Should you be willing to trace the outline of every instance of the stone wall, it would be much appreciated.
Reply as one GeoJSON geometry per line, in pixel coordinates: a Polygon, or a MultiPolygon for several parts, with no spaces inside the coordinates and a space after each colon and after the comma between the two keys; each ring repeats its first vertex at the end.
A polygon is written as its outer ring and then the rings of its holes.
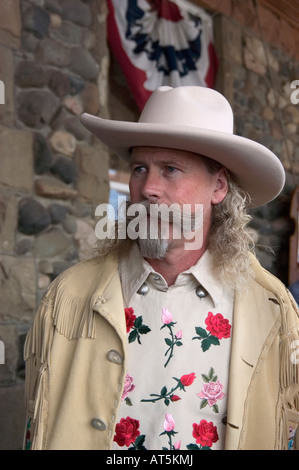
{"type": "MultiPolygon", "coordinates": [[[[250,225],[251,231],[256,244],[256,253],[263,266],[288,285],[289,247],[289,239],[294,230],[294,222],[289,216],[291,199],[294,189],[299,183],[299,154],[298,150],[299,136],[299,105],[293,104],[291,100],[291,93],[295,91],[291,86],[292,81],[299,77],[299,59],[294,55],[290,55],[284,50],[265,42],[264,33],[260,34],[256,30],[244,26],[245,18],[240,14],[235,14],[243,23],[221,15],[215,16],[215,38],[217,51],[220,59],[220,66],[217,87],[229,100],[233,108],[235,116],[235,132],[239,135],[252,139],[264,145],[274,152],[281,160],[286,171],[287,178],[285,187],[280,196],[271,203],[251,211],[253,219],[250,225]]],[[[269,34],[271,29],[268,23],[267,28],[269,34]]],[[[297,41],[299,38],[299,32],[297,32],[297,41]]]]}
{"type": "Polygon", "coordinates": [[[107,116],[107,88],[108,60],[106,40],[106,4],[104,0],[1,0],[0,5],[0,78],[5,84],[5,104],[0,106],[0,139],[1,143],[0,180],[0,338],[5,347],[5,364],[0,364],[0,449],[21,448],[24,420],[24,367],[22,356],[24,339],[32,320],[38,302],[52,280],[63,270],[75,263],[92,255],[95,247],[94,214],[97,205],[108,200],[109,190],[108,172],[109,158],[107,151],[79,124],[79,115],[83,112],[107,116]]]}

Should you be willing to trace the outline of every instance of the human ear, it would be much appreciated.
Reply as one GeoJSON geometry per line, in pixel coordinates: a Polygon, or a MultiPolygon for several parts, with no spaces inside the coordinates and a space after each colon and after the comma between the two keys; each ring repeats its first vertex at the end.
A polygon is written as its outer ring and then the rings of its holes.
{"type": "Polygon", "coordinates": [[[221,168],[214,176],[215,176],[215,185],[211,201],[214,205],[221,203],[225,197],[228,191],[228,185],[227,172],[225,168],[221,168]]]}

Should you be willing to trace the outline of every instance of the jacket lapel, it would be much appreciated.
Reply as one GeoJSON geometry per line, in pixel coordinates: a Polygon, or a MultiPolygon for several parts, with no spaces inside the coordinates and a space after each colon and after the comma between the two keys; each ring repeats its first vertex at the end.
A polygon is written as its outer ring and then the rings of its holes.
{"type": "Polygon", "coordinates": [[[118,266],[116,260],[111,260],[105,264],[101,281],[98,286],[97,291],[93,305],[93,311],[103,316],[108,321],[118,334],[123,344],[125,351],[126,345],[126,324],[123,301],[121,284],[118,272],[118,266]]]}

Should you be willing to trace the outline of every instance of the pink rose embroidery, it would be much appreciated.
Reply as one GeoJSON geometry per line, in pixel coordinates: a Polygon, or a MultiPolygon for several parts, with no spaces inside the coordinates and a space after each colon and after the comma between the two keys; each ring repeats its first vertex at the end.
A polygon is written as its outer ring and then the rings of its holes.
{"type": "Polygon", "coordinates": [[[202,388],[201,392],[197,393],[197,397],[201,398],[201,402],[200,407],[201,409],[208,405],[213,408],[213,411],[217,413],[219,412],[217,401],[223,399],[226,395],[223,391],[223,385],[219,381],[217,376],[213,368],[210,369],[208,374],[202,374],[202,377],[205,383],[202,388]]]}
{"type": "Polygon", "coordinates": [[[225,397],[225,394],[222,392],[223,386],[219,381],[215,382],[211,382],[207,384],[204,384],[201,392],[196,395],[200,398],[205,399],[206,399],[210,407],[214,405],[217,401],[225,397]]]}
{"type": "Polygon", "coordinates": [[[128,374],[127,373],[125,380],[123,392],[122,396],[122,400],[128,399],[127,398],[130,392],[132,392],[136,387],[133,383],[133,377],[128,374]]]}
{"type": "Polygon", "coordinates": [[[171,414],[170,413],[166,413],[163,428],[164,426],[164,431],[159,435],[167,435],[168,439],[169,450],[171,450],[178,449],[180,446],[180,442],[178,443],[173,444],[172,441],[173,436],[178,432],[174,431],[175,427],[175,422],[171,414]]]}
{"type": "Polygon", "coordinates": [[[171,312],[166,308],[162,308],[162,312],[161,319],[163,324],[166,325],[167,325],[173,322],[173,317],[171,312]]]}
{"type": "Polygon", "coordinates": [[[167,432],[173,431],[175,427],[175,422],[171,414],[170,413],[166,413],[165,415],[164,426],[164,430],[167,432]]]}
{"type": "Polygon", "coordinates": [[[164,355],[169,357],[168,358],[164,365],[165,368],[173,356],[174,347],[177,346],[182,346],[182,330],[178,331],[175,335],[173,331],[173,327],[176,323],[173,320],[173,316],[171,312],[166,308],[162,308],[162,312],[161,319],[163,325],[160,329],[167,328],[169,332],[170,338],[164,338],[165,343],[168,347],[164,355]]]}

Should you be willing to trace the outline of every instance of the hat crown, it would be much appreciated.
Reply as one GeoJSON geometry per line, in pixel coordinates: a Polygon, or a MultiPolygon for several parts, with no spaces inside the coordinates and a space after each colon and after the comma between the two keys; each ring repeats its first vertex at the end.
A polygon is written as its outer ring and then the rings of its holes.
{"type": "Polygon", "coordinates": [[[230,105],[226,99],[218,92],[210,88],[195,86],[186,86],[174,88],[166,86],[162,86],[154,91],[147,102],[139,118],[140,123],[157,123],[180,126],[186,126],[233,134],[233,113],[230,105]]]}

